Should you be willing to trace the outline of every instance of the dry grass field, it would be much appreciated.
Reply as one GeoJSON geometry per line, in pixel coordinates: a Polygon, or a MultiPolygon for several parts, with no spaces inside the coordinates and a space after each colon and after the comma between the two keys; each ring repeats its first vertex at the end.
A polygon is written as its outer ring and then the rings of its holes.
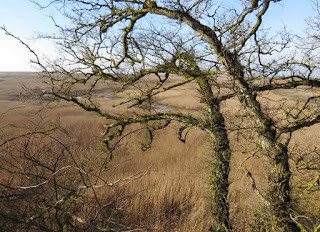
{"type": "MultiPolygon", "coordinates": [[[[122,220],[128,225],[134,225],[154,231],[206,231],[213,224],[210,214],[210,192],[208,181],[210,174],[210,164],[213,157],[210,150],[210,143],[204,132],[199,130],[191,131],[185,144],[181,143],[176,137],[178,125],[173,124],[169,127],[156,133],[152,148],[144,152],[140,148],[145,136],[144,131],[129,135],[121,141],[116,149],[112,160],[104,171],[104,175],[110,182],[143,172],[142,176],[122,186],[115,188],[103,188],[96,193],[103,198],[117,201],[117,212],[120,212],[122,220]]],[[[82,165],[93,169],[101,166],[107,156],[107,152],[103,147],[101,134],[105,120],[93,113],[89,113],[72,104],[60,101],[50,103],[41,95],[41,91],[46,88],[39,74],[33,73],[0,73],[0,115],[3,114],[0,120],[0,143],[5,139],[21,134],[31,128],[52,123],[57,123],[67,131],[68,137],[60,137],[71,144],[77,161],[82,165]]],[[[254,150],[255,135],[251,130],[242,133],[239,138],[235,132],[229,134],[233,153],[230,180],[230,197],[231,217],[235,226],[235,231],[251,231],[252,215],[263,203],[252,189],[250,181],[245,173],[244,168],[250,171],[254,176],[258,186],[262,190],[266,188],[268,169],[268,164],[263,156],[257,155],[240,165],[254,150]]],[[[192,114],[201,114],[205,107],[199,103],[199,97],[195,83],[187,85],[157,96],[158,110],[168,110],[173,109],[192,114]]],[[[294,134],[290,147],[293,153],[297,156],[320,144],[320,125],[316,125],[294,134]]],[[[110,111],[125,110],[125,108],[116,109],[112,106],[127,97],[131,89],[124,93],[118,93],[111,91],[117,87],[107,82],[99,87],[95,97],[103,109],[110,111]]],[[[306,195],[298,188],[295,192],[304,213],[320,217],[319,195],[315,194],[306,195]]],[[[238,100],[230,99],[223,104],[223,112],[227,120],[227,125],[230,130],[234,129],[234,124],[241,121],[241,112],[238,100]]],[[[270,92],[260,97],[272,99],[276,106],[285,98],[289,101],[308,95],[307,90],[300,89],[286,92],[270,92]]],[[[314,173],[308,175],[297,171],[292,160],[292,168],[296,181],[309,178],[311,180],[315,178],[314,173]]],[[[0,179],[4,180],[10,173],[0,169],[0,179]]],[[[250,124],[246,120],[243,124],[250,124]]]]}

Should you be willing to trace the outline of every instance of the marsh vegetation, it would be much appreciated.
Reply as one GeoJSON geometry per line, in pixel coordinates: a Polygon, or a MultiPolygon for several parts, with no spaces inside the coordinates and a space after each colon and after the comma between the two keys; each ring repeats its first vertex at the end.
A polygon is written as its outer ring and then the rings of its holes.
{"type": "MultiPolygon", "coordinates": [[[[69,0],[53,0],[47,5],[36,4],[43,10],[53,7],[68,21],[62,25],[55,24],[57,32],[39,37],[54,41],[59,50],[58,58],[44,59],[24,41],[3,26],[2,31],[25,47],[33,56],[32,63],[43,72],[30,74],[2,73],[0,99],[3,105],[1,116],[1,181],[2,195],[1,223],[9,229],[56,231],[259,231],[295,232],[319,230],[319,169],[320,83],[318,17],[309,20],[309,31],[302,36],[287,32],[285,28],[281,32],[272,31],[268,34],[264,27],[264,19],[273,4],[279,4],[280,0],[246,0],[229,3],[210,1],[153,1],[119,0],[115,1],[69,0]],[[16,203],[23,207],[15,210],[16,203]]],[[[319,10],[319,5],[315,0],[314,7],[319,10]]]]}

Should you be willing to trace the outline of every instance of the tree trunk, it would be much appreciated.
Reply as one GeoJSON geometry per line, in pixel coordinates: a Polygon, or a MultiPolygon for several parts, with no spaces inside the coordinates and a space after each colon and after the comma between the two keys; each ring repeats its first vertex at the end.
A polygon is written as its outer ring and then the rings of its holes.
{"type": "Polygon", "coordinates": [[[293,232],[300,231],[299,227],[290,219],[291,209],[290,184],[291,173],[289,167],[289,163],[288,150],[287,146],[280,143],[277,138],[277,132],[273,120],[262,111],[260,103],[257,99],[256,93],[251,90],[249,85],[245,80],[241,65],[236,58],[229,58],[229,66],[230,73],[236,81],[237,89],[236,89],[238,98],[251,119],[254,123],[260,136],[259,138],[261,146],[266,154],[271,159],[272,169],[269,178],[269,182],[270,188],[267,196],[270,204],[271,212],[281,229],[281,231],[288,232],[293,232]]]}
{"type": "Polygon", "coordinates": [[[229,143],[226,130],[224,126],[224,121],[222,116],[220,112],[212,122],[212,129],[210,133],[212,144],[212,148],[214,157],[214,161],[212,165],[212,170],[209,184],[210,183],[214,206],[213,213],[219,225],[221,231],[229,231],[232,229],[230,220],[229,215],[229,205],[228,201],[229,181],[230,163],[231,155],[229,143]]]}
{"type": "Polygon", "coordinates": [[[206,125],[207,131],[210,135],[212,144],[212,149],[214,157],[214,161],[212,165],[212,170],[209,184],[210,183],[213,201],[213,215],[218,225],[215,231],[231,231],[232,227],[229,216],[229,205],[228,201],[229,181],[231,151],[224,118],[220,111],[220,108],[218,99],[214,97],[210,84],[206,78],[203,77],[196,80],[200,88],[200,92],[202,96],[202,102],[206,104],[208,111],[206,117],[206,125]]]}
{"type": "Polygon", "coordinates": [[[270,204],[271,213],[279,220],[278,223],[283,229],[283,231],[297,232],[301,231],[297,225],[290,219],[291,208],[290,185],[291,174],[289,166],[288,150],[286,146],[281,145],[276,147],[272,153],[272,158],[271,160],[272,168],[271,172],[269,176],[269,183],[270,185],[268,193],[270,204]]]}

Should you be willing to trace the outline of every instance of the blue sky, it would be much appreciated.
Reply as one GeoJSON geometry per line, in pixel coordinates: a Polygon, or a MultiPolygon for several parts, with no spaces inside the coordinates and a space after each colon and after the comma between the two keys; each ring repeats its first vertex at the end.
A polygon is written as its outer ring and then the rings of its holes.
{"type": "Polygon", "coordinates": [[[287,25],[286,26],[289,31],[304,32],[306,24],[305,25],[305,20],[311,16],[315,16],[316,12],[313,8],[312,0],[283,0],[282,3],[271,4],[271,10],[267,14],[264,20],[266,24],[274,29],[280,29],[283,25],[287,25]]]}
{"type": "MultiPolygon", "coordinates": [[[[46,41],[34,41],[37,32],[49,33],[55,29],[50,18],[47,16],[53,13],[49,11],[40,11],[36,5],[26,0],[0,0],[0,25],[6,27],[8,31],[18,36],[30,44],[38,53],[47,53],[51,54],[54,53],[54,45],[46,41]]],[[[1,53],[0,58],[0,71],[34,71],[29,62],[29,61],[32,56],[24,47],[15,40],[7,36],[0,30],[0,49],[1,53]]]]}
{"type": "MultiPolygon", "coordinates": [[[[51,20],[47,15],[55,15],[54,10],[49,10],[41,11],[32,3],[27,0],[1,0],[0,5],[0,25],[3,25],[11,32],[25,40],[40,54],[48,54],[52,57],[55,53],[53,44],[47,41],[36,41],[32,40],[36,33],[36,32],[49,33],[55,30],[51,20]]],[[[270,27],[273,30],[280,30],[283,25],[286,25],[289,31],[303,33],[305,26],[305,19],[315,14],[312,8],[311,0],[283,0],[283,2],[279,4],[272,4],[270,12],[266,15],[265,20],[266,27],[270,27]]],[[[7,36],[1,31],[0,34],[0,49],[1,53],[0,58],[0,71],[34,71],[29,62],[31,55],[26,51],[24,47],[11,38],[7,36]]],[[[236,1],[234,0],[224,0],[227,1],[236,1]]]]}

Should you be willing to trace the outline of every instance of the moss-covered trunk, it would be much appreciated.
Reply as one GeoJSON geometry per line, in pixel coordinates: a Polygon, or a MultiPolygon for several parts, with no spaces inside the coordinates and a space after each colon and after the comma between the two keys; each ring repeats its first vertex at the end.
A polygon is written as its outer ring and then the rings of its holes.
{"type": "Polygon", "coordinates": [[[290,194],[290,184],[291,174],[289,166],[289,162],[288,151],[286,146],[280,145],[282,146],[276,146],[271,155],[272,155],[271,160],[272,168],[271,172],[269,176],[269,185],[268,196],[270,203],[270,207],[272,215],[277,219],[278,219],[277,223],[281,227],[283,231],[298,232],[300,230],[296,224],[290,219],[290,215],[292,210],[292,204],[290,194]]]}
{"type": "MultiPolygon", "coordinates": [[[[210,134],[212,143],[212,149],[214,157],[214,161],[212,164],[212,170],[210,179],[210,183],[212,194],[213,201],[214,205],[213,209],[213,213],[219,225],[220,229],[219,231],[230,231],[232,227],[230,222],[229,211],[228,195],[229,189],[229,178],[230,164],[231,154],[230,149],[229,142],[223,120],[221,121],[215,119],[212,123],[212,130],[210,134]]],[[[220,114],[216,116],[220,118],[220,114]]]]}
{"type": "Polygon", "coordinates": [[[283,145],[279,140],[278,142],[277,130],[272,119],[262,111],[260,103],[257,99],[257,95],[250,87],[245,79],[243,69],[239,61],[229,53],[226,60],[226,66],[236,82],[236,89],[237,95],[243,107],[254,124],[259,135],[260,144],[263,149],[268,158],[269,156],[272,167],[269,178],[269,183],[268,200],[270,204],[271,213],[277,221],[279,228],[278,230],[286,232],[288,231],[293,232],[300,231],[299,227],[290,219],[291,210],[290,183],[291,174],[289,166],[289,158],[287,145],[283,145]]]}
{"type": "Polygon", "coordinates": [[[206,114],[206,127],[211,139],[213,156],[214,161],[212,165],[212,170],[210,180],[210,187],[211,185],[213,203],[212,212],[217,224],[216,231],[232,231],[232,226],[230,221],[229,212],[228,194],[229,190],[229,177],[231,153],[229,141],[225,124],[224,118],[220,111],[219,100],[215,98],[208,80],[204,77],[198,78],[197,82],[200,88],[200,92],[202,96],[202,102],[206,104],[208,112],[206,114]]]}

